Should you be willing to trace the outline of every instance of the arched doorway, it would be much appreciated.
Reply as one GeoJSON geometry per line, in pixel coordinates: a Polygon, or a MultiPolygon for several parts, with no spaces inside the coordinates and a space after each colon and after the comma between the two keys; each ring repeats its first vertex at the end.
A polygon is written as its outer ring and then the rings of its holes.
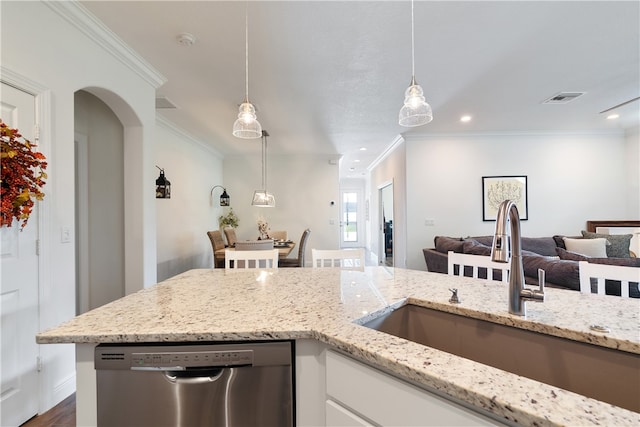
{"type": "Polygon", "coordinates": [[[117,299],[125,295],[125,242],[124,225],[125,221],[124,202],[124,126],[111,108],[96,96],[82,89],[74,94],[75,165],[76,242],[76,312],[79,314],[117,299]]]}

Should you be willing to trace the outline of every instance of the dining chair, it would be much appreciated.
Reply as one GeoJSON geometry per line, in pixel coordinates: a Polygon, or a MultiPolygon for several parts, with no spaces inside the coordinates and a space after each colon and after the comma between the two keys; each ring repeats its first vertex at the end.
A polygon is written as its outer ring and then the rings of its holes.
{"type": "Polygon", "coordinates": [[[277,269],[278,267],[278,263],[279,253],[277,249],[265,250],[235,250],[225,249],[225,270],[234,269],[262,268],[277,269]]]}
{"type": "Polygon", "coordinates": [[[275,240],[287,240],[287,231],[269,231],[269,237],[270,237],[275,240]]]}
{"type": "Polygon", "coordinates": [[[266,239],[264,240],[254,240],[236,241],[235,247],[236,251],[264,250],[270,250],[274,248],[274,239],[266,239]]]}
{"type": "Polygon", "coordinates": [[[224,254],[219,251],[225,248],[224,238],[223,240],[222,233],[218,230],[214,230],[212,231],[208,231],[207,234],[210,240],[212,247],[213,252],[214,268],[219,268],[224,267],[224,254]]]}
{"type": "Polygon", "coordinates": [[[364,270],[365,262],[365,254],[363,248],[359,248],[355,249],[324,250],[312,249],[312,268],[333,267],[353,268],[355,269],[364,270]]]}
{"type": "Polygon", "coordinates": [[[227,242],[228,247],[232,247],[236,244],[237,240],[235,229],[231,227],[226,227],[224,228],[224,232],[227,242]]]}
{"type": "Polygon", "coordinates": [[[306,229],[302,234],[298,247],[298,254],[297,258],[284,258],[279,261],[279,267],[305,267],[305,258],[306,246],[310,233],[310,229],[306,229]]]}
{"type": "Polygon", "coordinates": [[[492,261],[490,256],[485,256],[459,253],[448,251],[448,274],[462,277],[485,278],[488,280],[494,280],[508,283],[509,277],[509,264],[492,261]],[[486,277],[480,277],[480,271],[486,272],[486,277]]]}
{"type": "Polygon", "coordinates": [[[606,284],[608,283],[615,282],[619,283],[621,295],[623,297],[630,297],[630,284],[636,287],[640,293],[640,268],[635,267],[590,263],[586,261],[579,261],[580,293],[592,293],[592,278],[595,286],[595,293],[605,296],[606,284]]]}

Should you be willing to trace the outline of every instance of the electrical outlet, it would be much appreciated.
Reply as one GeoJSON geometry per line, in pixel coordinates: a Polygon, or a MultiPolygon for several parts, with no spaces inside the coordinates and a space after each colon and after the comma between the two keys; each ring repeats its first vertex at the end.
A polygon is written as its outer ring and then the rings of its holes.
{"type": "Polygon", "coordinates": [[[435,219],[425,219],[424,224],[426,226],[435,226],[435,219]]]}

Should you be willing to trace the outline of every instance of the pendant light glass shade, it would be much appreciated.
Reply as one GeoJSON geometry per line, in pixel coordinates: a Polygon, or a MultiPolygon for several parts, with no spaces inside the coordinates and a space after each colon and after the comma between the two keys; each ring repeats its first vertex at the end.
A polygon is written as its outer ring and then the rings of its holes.
{"type": "Polygon", "coordinates": [[[411,5],[411,37],[412,59],[412,76],[410,85],[406,90],[404,104],[399,113],[399,125],[407,127],[412,127],[424,125],[432,121],[433,117],[431,106],[426,102],[422,88],[417,83],[415,79],[415,53],[414,30],[414,2],[412,0],[411,5]]]}
{"type": "Polygon", "coordinates": [[[267,140],[268,133],[265,129],[261,132],[262,140],[262,190],[255,190],[253,195],[252,206],[263,207],[276,207],[275,198],[272,194],[267,191],[267,173],[266,162],[267,140]]]}
{"type": "Polygon", "coordinates": [[[262,129],[260,124],[257,119],[254,106],[246,100],[240,105],[238,117],[233,126],[233,135],[236,137],[246,139],[253,139],[261,137],[262,129]]]}
{"type": "Polygon", "coordinates": [[[243,102],[240,106],[237,120],[234,122],[232,134],[236,137],[246,139],[251,139],[260,138],[262,135],[262,128],[257,119],[255,107],[249,102],[248,85],[249,85],[248,64],[248,10],[246,10],[245,15],[245,97],[243,102]]]}
{"type": "Polygon", "coordinates": [[[406,127],[413,127],[426,124],[432,121],[433,117],[431,106],[426,101],[421,86],[415,82],[415,77],[413,77],[410,86],[406,89],[405,94],[404,106],[401,109],[399,115],[399,124],[406,127]]]}
{"type": "Polygon", "coordinates": [[[273,194],[269,193],[265,190],[256,190],[253,195],[252,206],[263,207],[274,207],[276,206],[275,202],[275,198],[273,194]]]}

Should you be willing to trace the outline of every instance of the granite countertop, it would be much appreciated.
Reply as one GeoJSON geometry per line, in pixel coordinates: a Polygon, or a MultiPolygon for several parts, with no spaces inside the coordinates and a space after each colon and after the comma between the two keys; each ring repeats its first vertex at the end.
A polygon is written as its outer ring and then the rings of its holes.
{"type": "Polygon", "coordinates": [[[413,270],[367,267],[364,272],[335,269],[281,269],[268,272],[259,270],[226,272],[221,269],[192,270],[79,316],[37,336],[37,343],[192,342],[279,339],[316,339],[358,359],[410,381],[436,390],[507,419],[525,425],[640,425],[640,414],[525,378],[358,325],[381,313],[409,303],[634,353],[640,355],[640,300],[586,294],[560,289],[546,289],[545,303],[527,303],[527,318],[509,314],[507,308],[508,291],[505,284],[413,270]],[[463,303],[454,305],[448,302],[451,293],[448,288],[457,288],[463,303]],[[594,324],[608,326],[611,331],[606,334],[592,332],[588,327],[594,324]]]}

